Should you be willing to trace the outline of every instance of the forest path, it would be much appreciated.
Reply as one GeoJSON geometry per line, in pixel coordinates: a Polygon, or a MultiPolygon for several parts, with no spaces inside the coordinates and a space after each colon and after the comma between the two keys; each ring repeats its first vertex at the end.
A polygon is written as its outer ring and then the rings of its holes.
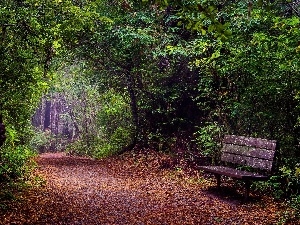
{"type": "Polygon", "coordinates": [[[0,218],[0,224],[36,224],[71,225],[82,224],[86,225],[99,224],[148,224],[167,225],[199,224],[203,225],[220,224],[276,224],[281,208],[267,197],[258,201],[242,205],[237,199],[227,199],[207,191],[209,185],[208,181],[199,182],[199,177],[185,175],[184,172],[162,169],[159,165],[165,156],[154,153],[136,155],[131,153],[121,157],[113,157],[101,160],[95,160],[87,158],[68,156],[62,153],[47,153],[39,156],[37,160],[39,166],[37,173],[47,181],[45,185],[26,194],[20,202],[0,218]]]}

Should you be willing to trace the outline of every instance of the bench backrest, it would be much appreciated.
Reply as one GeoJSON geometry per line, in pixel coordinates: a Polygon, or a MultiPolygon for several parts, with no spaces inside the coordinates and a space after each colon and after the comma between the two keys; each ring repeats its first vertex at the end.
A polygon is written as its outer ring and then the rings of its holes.
{"type": "Polygon", "coordinates": [[[272,170],[275,153],[276,147],[276,140],[270,140],[258,138],[240,136],[230,135],[226,135],[223,140],[223,145],[222,150],[221,161],[226,162],[242,165],[249,166],[253,168],[269,171],[272,170]]]}

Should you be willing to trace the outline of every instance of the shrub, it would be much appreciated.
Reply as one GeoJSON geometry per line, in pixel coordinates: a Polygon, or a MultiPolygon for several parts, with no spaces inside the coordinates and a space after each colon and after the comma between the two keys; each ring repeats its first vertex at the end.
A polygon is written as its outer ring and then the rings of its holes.
{"type": "Polygon", "coordinates": [[[31,140],[30,141],[30,146],[37,152],[43,152],[50,148],[52,137],[51,135],[46,133],[42,131],[36,130],[33,135],[31,140]]]}
{"type": "Polygon", "coordinates": [[[35,155],[34,153],[28,146],[24,145],[13,146],[11,145],[6,145],[1,149],[0,156],[0,180],[3,181],[12,179],[22,177],[28,174],[31,170],[33,168],[30,159],[35,155]]]}
{"type": "Polygon", "coordinates": [[[199,128],[199,129],[195,134],[197,144],[200,148],[201,153],[206,156],[212,157],[212,159],[214,162],[219,159],[220,153],[220,148],[221,138],[223,130],[223,127],[221,126],[216,122],[207,122],[204,126],[199,128]]]}

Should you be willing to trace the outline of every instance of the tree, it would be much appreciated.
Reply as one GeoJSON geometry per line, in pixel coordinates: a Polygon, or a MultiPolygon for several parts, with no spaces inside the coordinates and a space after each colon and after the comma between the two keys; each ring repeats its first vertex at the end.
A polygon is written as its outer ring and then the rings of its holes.
{"type": "Polygon", "coordinates": [[[51,68],[51,62],[54,57],[62,53],[66,46],[74,43],[77,39],[86,29],[90,29],[94,20],[94,14],[90,10],[93,6],[93,1],[78,1],[76,4],[71,1],[46,1],[28,0],[24,1],[14,0],[5,0],[0,3],[0,87],[1,96],[0,99],[1,112],[6,128],[7,139],[5,145],[1,148],[0,157],[2,167],[0,169],[0,178],[4,173],[7,178],[10,173],[14,174],[14,170],[21,168],[29,155],[28,144],[32,136],[31,117],[43,93],[49,88],[49,84],[54,74],[51,68]],[[12,159],[16,156],[22,158],[22,160],[12,159]]]}

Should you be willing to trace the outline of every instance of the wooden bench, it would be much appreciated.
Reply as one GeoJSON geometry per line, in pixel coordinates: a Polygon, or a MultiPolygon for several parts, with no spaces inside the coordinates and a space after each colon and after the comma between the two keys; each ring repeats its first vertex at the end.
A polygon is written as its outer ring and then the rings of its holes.
{"type": "Polygon", "coordinates": [[[230,135],[226,135],[222,141],[221,158],[221,163],[227,165],[213,166],[199,166],[200,170],[206,171],[214,174],[217,180],[217,186],[220,190],[221,179],[221,175],[223,175],[242,180],[245,182],[245,191],[244,196],[246,201],[248,199],[251,181],[263,181],[268,180],[270,175],[273,170],[274,166],[274,162],[275,152],[277,145],[275,140],[270,140],[258,138],[240,136],[230,135]],[[233,168],[234,167],[246,167],[252,170],[252,172],[247,171],[233,168]]]}

